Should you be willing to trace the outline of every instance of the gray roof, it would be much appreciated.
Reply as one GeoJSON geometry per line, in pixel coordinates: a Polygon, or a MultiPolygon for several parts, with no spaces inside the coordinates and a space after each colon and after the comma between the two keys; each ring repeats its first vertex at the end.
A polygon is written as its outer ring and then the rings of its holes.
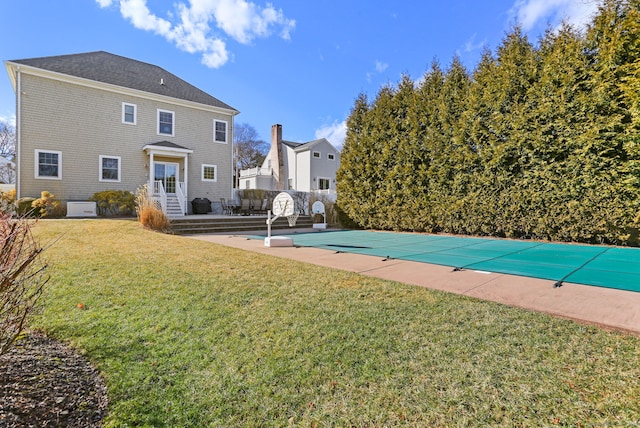
{"type": "Polygon", "coordinates": [[[303,143],[297,143],[283,140],[283,144],[287,145],[292,148],[297,152],[300,152],[311,149],[314,146],[322,142],[325,142],[335,148],[325,137],[320,139],[314,140],[303,143]]]}
{"type": "Polygon", "coordinates": [[[146,146],[152,146],[163,147],[180,149],[187,150],[191,150],[186,147],[167,141],[158,141],[160,142],[152,143],[151,143],[146,146]]]}
{"type": "Polygon", "coordinates": [[[16,60],[9,61],[15,63],[63,74],[147,92],[216,107],[237,111],[232,107],[199,89],[160,67],[102,51],[84,53],[16,60]]]}

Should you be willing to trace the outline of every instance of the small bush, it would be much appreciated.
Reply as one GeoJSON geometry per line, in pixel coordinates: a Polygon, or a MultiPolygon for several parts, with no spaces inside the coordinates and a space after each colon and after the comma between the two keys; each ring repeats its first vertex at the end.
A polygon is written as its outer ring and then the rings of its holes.
{"type": "Polygon", "coordinates": [[[30,216],[34,215],[35,210],[32,205],[36,198],[30,197],[24,197],[16,200],[16,214],[21,217],[30,216]]]}
{"type": "Polygon", "coordinates": [[[54,199],[56,196],[47,191],[42,191],[40,198],[34,200],[31,205],[33,209],[32,213],[36,216],[43,217],[50,215],[55,212],[57,212],[60,203],[54,199]]]}
{"type": "Polygon", "coordinates": [[[137,189],[135,199],[136,209],[138,220],[143,226],[153,230],[162,231],[167,231],[170,227],[170,222],[165,214],[152,198],[149,197],[148,188],[146,184],[137,189]]]}
{"type": "Polygon", "coordinates": [[[16,209],[16,190],[15,189],[5,192],[0,192],[0,213],[6,213],[11,214],[15,213],[16,209]]]}
{"type": "Polygon", "coordinates": [[[136,203],[134,194],[130,191],[114,190],[109,190],[105,191],[97,192],[88,200],[96,202],[96,206],[98,211],[98,215],[105,216],[131,215],[136,208],[136,203]]]}
{"type": "Polygon", "coordinates": [[[10,214],[0,216],[0,345],[0,355],[6,353],[25,326],[28,317],[33,311],[48,279],[45,275],[46,265],[40,258],[43,248],[36,242],[31,233],[31,225],[27,219],[23,218],[14,219],[10,214]]]}

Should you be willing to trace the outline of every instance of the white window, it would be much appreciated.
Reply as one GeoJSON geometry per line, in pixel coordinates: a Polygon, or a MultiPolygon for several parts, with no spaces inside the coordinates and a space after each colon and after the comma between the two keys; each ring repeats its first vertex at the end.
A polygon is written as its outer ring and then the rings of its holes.
{"type": "Polygon", "coordinates": [[[62,179],[62,152],[58,151],[53,151],[41,150],[35,149],[35,178],[48,179],[62,179]]]}
{"type": "Polygon", "coordinates": [[[135,125],[137,121],[137,108],[136,104],[126,103],[122,102],[122,123],[135,125]]]}
{"type": "Polygon", "coordinates": [[[217,166],[215,165],[206,164],[202,164],[202,170],[201,168],[202,174],[202,181],[212,182],[216,182],[217,180],[217,166]]]}
{"type": "Polygon", "coordinates": [[[327,153],[327,159],[330,160],[335,160],[335,155],[333,153],[329,153],[328,155],[327,153]]]}
{"type": "Polygon", "coordinates": [[[158,134],[163,135],[174,136],[174,119],[175,113],[172,111],[158,109],[158,134]]]}
{"type": "Polygon", "coordinates": [[[121,182],[121,158],[118,156],[110,156],[101,155],[99,158],[99,181],[106,182],[121,182]]]}
{"type": "Polygon", "coordinates": [[[318,178],[318,189],[321,190],[329,190],[330,188],[330,179],[328,178],[318,178]]]}
{"type": "Polygon", "coordinates": [[[313,158],[320,159],[321,157],[321,156],[320,152],[314,151],[312,155],[313,155],[313,158]]]}
{"type": "Polygon", "coordinates": [[[214,120],[214,142],[221,143],[227,143],[227,123],[226,121],[214,120]]]}

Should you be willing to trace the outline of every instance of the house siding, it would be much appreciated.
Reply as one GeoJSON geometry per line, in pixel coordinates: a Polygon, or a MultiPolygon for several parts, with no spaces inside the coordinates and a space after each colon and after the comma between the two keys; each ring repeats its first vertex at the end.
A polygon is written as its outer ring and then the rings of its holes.
{"type": "Polygon", "coordinates": [[[297,153],[297,161],[298,167],[296,171],[297,190],[308,192],[312,190],[311,183],[312,179],[310,173],[310,151],[305,151],[303,152],[297,153]]]}
{"type": "Polygon", "coordinates": [[[339,155],[331,145],[327,143],[321,142],[310,149],[307,153],[310,163],[310,172],[312,183],[311,190],[318,190],[319,186],[318,177],[329,178],[331,190],[335,190],[335,179],[338,167],[340,162],[339,155]],[[320,159],[313,158],[311,155],[314,151],[320,152],[321,155],[320,159]],[[333,160],[329,160],[327,155],[332,152],[336,158],[333,160]],[[316,177],[316,181],[312,180],[316,177]]]}
{"type": "MultiPolygon", "coordinates": [[[[128,190],[134,192],[141,185],[148,182],[151,169],[148,155],[142,150],[145,145],[161,141],[169,141],[194,151],[188,158],[188,200],[198,197],[218,198],[230,196],[232,187],[231,155],[232,151],[233,115],[212,111],[205,106],[189,107],[183,102],[175,104],[125,92],[119,93],[23,73],[21,77],[20,122],[21,165],[20,196],[38,197],[41,191],[48,190],[60,201],[89,199],[95,192],[106,190],[128,190]],[[62,151],[62,179],[35,179],[35,149],[62,151]],[[100,155],[121,156],[121,182],[99,182],[99,159],[100,155]],[[174,137],[158,135],[157,130],[157,109],[174,111],[174,137]],[[223,120],[228,123],[228,144],[213,143],[213,119],[223,120]],[[122,123],[122,102],[138,105],[136,125],[122,123]],[[212,164],[218,167],[216,182],[202,182],[201,177],[201,164],[212,164]]],[[[181,163],[180,180],[184,180],[182,160],[168,160],[181,163]]]]}

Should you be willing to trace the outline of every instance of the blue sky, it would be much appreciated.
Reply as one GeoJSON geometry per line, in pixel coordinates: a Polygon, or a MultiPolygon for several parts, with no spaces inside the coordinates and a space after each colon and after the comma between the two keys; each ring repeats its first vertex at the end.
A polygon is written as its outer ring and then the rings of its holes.
{"type": "MultiPolygon", "coordinates": [[[[116,0],[3,0],[0,4],[0,60],[10,60],[102,50],[160,66],[239,110],[235,123],[248,123],[256,129],[262,139],[269,141],[271,124],[282,123],[284,139],[295,141],[308,141],[324,137],[340,148],[344,138],[346,120],[357,96],[363,92],[373,98],[381,86],[398,82],[403,73],[418,80],[436,59],[445,68],[457,54],[469,70],[473,69],[485,47],[495,51],[505,34],[518,22],[534,42],[549,25],[556,26],[563,18],[582,27],[598,9],[596,0],[450,0],[446,1],[314,0],[116,0]]],[[[15,97],[5,70],[0,80],[0,118],[15,120],[15,97]]]]}

